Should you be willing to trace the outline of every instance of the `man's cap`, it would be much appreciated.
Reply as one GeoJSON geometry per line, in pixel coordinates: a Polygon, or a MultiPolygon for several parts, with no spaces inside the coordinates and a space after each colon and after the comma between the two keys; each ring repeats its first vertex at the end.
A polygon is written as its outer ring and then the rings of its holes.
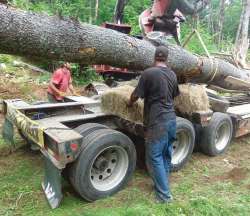
{"type": "Polygon", "coordinates": [[[164,46],[159,46],[157,47],[156,48],[155,55],[155,59],[159,59],[166,60],[168,57],[168,49],[164,46]]]}

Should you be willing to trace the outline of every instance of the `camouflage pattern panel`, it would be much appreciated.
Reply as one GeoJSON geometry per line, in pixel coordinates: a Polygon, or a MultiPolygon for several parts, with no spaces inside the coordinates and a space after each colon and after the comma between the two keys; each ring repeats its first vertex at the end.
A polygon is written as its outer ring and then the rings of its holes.
{"type": "Polygon", "coordinates": [[[26,116],[13,105],[12,104],[8,104],[5,118],[6,118],[13,123],[16,127],[22,131],[24,135],[25,135],[30,139],[41,147],[43,148],[44,146],[44,138],[43,133],[45,129],[46,128],[41,127],[37,122],[32,120],[26,116]]]}

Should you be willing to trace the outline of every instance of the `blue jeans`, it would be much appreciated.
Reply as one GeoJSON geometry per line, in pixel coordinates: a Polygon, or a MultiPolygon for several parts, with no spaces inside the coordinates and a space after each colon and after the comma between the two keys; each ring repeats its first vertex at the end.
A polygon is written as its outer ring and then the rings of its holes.
{"type": "Polygon", "coordinates": [[[170,120],[165,123],[160,124],[152,128],[148,129],[147,133],[146,144],[146,162],[149,173],[153,180],[157,198],[162,201],[167,201],[172,198],[169,186],[169,173],[171,169],[172,149],[172,145],[176,138],[176,120],[170,120]]]}

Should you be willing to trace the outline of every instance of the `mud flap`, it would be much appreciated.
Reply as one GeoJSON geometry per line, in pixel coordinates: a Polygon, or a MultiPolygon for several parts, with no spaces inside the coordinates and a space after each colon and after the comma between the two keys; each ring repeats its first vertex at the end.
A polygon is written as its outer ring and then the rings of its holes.
{"type": "Polygon", "coordinates": [[[52,209],[57,208],[59,205],[61,201],[63,196],[62,194],[61,175],[61,170],[54,166],[54,165],[49,159],[44,156],[45,166],[45,175],[44,180],[42,183],[42,187],[46,197],[52,209]]]}
{"type": "Polygon", "coordinates": [[[7,142],[12,145],[14,145],[14,127],[11,121],[9,121],[6,117],[3,125],[2,132],[3,139],[7,142]]]}

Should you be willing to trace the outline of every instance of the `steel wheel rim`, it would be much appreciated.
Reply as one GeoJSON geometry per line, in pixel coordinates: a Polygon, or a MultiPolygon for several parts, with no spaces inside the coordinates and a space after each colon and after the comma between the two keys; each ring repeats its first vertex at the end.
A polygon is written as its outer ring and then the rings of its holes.
{"type": "Polygon", "coordinates": [[[125,149],[119,146],[111,146],[101,150],[97,155],[92,162],[89,177],[93,187],[97,190],[102,191],[107,191],[112,189],[121,183],[125,176],[128,169],[129,164],[129,160],[128,155],[125,149]]]}
{"type": "Polygon", "coordinates": [[[191,143],[190,137],[188,131],[187,131],[183,129],[176,132],[178,133],[176,135],[177,139],[173,144],[172,161],[170,162],[174,165],[176,165],[183,161],[187,156],[189,152],[189,148],[191,143]]]}
{"type": "Polygon", "coordinates": [[[222,151],[227,145],[229,140],[230,140],[230,129],[229,124],[228,124],[224,122],[224,123],[220,125],[216,132],[215,142],[215,146],[218,151],[222,151]]]}

